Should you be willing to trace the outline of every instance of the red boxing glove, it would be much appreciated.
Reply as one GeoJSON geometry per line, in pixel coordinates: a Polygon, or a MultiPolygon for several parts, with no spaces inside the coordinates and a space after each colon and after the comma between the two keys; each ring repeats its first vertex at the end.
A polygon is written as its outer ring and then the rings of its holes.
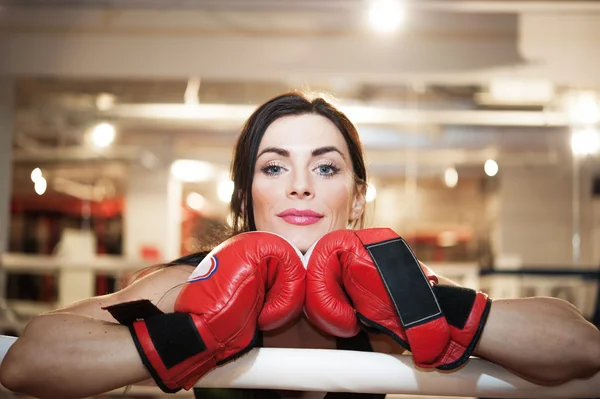
{"type": "Polygon", "coordinates": [[[321,238],[307,253],[307,296],[305,306],[306,314],[316,326],[335,336],[346,337],[357,335],[359,328],[358,319],[364,324],[390,336],[407,349],[411,350],[415,364],[422,366],[432,363],[446,347],[450,337],[449,327],[432,291],[431,283],[405,242],[389,228],[334,231],[321,238]]]}
{"type": "Polygon", "coordinates": [[[486,319],[476,312],[470,312],[469,304],[465,302],[471,295],[458,295],[469,290],[458,287],[439,286],[437,278],[430,270],[419,262],[403,239],[387,227],[356,231],[348,230],[332,232],[321,238],[308,253],[307,295],[305,309],[308,316],[318,327],[335,336],[347,337],[355,335],[359,329],[358,318],[366,327],[389,335],[412,353],[415,364],[422,367],[454,368],[465,362],[475,345],[479,335],[471,329],[463,330],[460,325],[452,326],[445,316],[446,308],[458,306],[460,315],[473,315],[467,319],[469,327],[483,325],[486,319]],[[442,287],[443,300],[450,305],[445,306],[435,293],[442,287]],[[454,343],[455,333],[461,337],[454,343]],[[474,335],[470,341],[468,334],[474,335]]]}
{"type": "MultiPolygon", "coordinates": [[[[182,388],[189,390],[204,375],[218,366],[237,358],[252,349],[258,329],[269,330],[279,327],[300,315],[305,299],[305,271],[301,253],[291,244],[279,235],[263,232],[250,232],[234,236],[217,247],[205,257],[191,275],[176,299],[174,313],[153,315],[130,323],[130,330],[141,358],[157,384],[164,392],[173,393],[182,388]]],[[[129,304],[119,304],[116,313],[120,313],[129,304]]]]}

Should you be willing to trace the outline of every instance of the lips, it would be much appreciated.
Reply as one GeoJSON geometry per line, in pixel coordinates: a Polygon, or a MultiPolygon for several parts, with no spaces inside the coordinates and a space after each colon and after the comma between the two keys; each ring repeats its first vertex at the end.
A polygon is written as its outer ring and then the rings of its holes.
{"type": "Polygon", "coordinates": [[[281,218],[288,223],[296,225],[310,225],[316,223],[322,219],[323,215],[318,213],[311,210],[288,209],[276,215],[281,218]]]}

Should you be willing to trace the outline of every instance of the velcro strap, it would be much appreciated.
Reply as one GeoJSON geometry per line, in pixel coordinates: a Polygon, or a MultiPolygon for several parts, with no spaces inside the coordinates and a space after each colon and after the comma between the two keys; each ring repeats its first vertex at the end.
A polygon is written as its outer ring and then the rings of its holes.
{"type": "Polygon", "coordinates": [[[151,302],[147,299],[143,299],[121,303],[101,308],[106,310],[121,324],[126,325],[130,325],[135,321],[145,319],[162,314],[164,313],[151,302]]]}
{"type": "Polygon", "coordinates": [[[464,327],[473,309],[477,294],[475,290],[458,286],[440,285],[436,285],[433,289],[443,310],[443,312],[449,324],[462,330],[464,327]]]}
{"type": "Polygon", "coordinates": [[[190,315],[186,313],[168,313],[158,317],[153,317],[145,321],[146,328],[155,350],[158,354],[165,367],[169,369],[197,354],[206,350],[206,346],[195,325],[190,315]]]}
{"type": "Polygon", "coordinates": [[[377,268],[395,307],[401,323],[405,329],[423,324],[443,316],[439,303],[432,290],[430,282],[424,273],[417,259],[408,245],[402,238],[398,238],[365,246],[372,258],[377,268]]]}

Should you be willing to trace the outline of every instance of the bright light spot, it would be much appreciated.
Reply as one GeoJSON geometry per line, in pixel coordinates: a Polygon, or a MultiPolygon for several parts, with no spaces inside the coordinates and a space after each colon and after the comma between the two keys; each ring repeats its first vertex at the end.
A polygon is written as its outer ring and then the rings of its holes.
{"type": "Polygon", "coordinates": [[[230,180],[223,180],[218,184],[217,191],[217,195],[220,200],[225,203],[229,203],[231,200],[232,195],[234,190],[234,182],[230,180]]]}
{"type": "Polygon", "coordinates": [[[42,178],[42,172],[40,168],[35,168],[31,173],[31,180],[35,183],[38,179],[42,178]]]}
{"type": "Polygon", "coordinates": [[[91,139],[93,144],[97,147],[101,148],[105,148],[109,146],[113,142],[115,138],[115,129],[113,125],[108,123],[101,123],[93,128],[91,139]]]}
{"type": "Polygon", "coordinates": [[[187,205],[192,209],[199,211],[203,209],[206,205],[206,201],[204,197],[200,194],[195,192],[193,192],[187,195],[186,201],[187,205]]]}
{"type": "Polygon", "coordinates": [[[214,173],[214,169],[213,165],[205,161],[191,160],[175,160],[171,167],[171,172],[174,177],[183,182],[201,182],[210,180],[214,173]]]}
{"type": "Polygon", "coordinates": [[[47,188],[47,183],[45,178],[40,176],[35,182],[34,188],[35,192],[39,195],[43,195],[45,192],[47,188]]]}
{"type": "Polygon", "coordinates": [[[591,127],[586,129],[581,129],[573,130],[571,137],[571,146],[573,154],[579,156],[592,155],[597,153],[600,149],[600,138],[597,131],[591,127]]]}
{"type": "Polygon", "coordinates": [[[458,181],[458,174],[456,170],[457,169],[450,167],[452,168],[447,168],[444,173],[444,182],[446,186],[452,188],[456,186],[458,181]]]}
{"type": "Polygon", "coordinates": [[[369,12],[369,21],[373,29],[381,33],[391,33],[395,31],[400,27],[404,20],[405,12],[400,0],[372,0],[369,12]]]}
{"type": "Polygon", "coordinates": [[[549,80],[531,78],[521,79],[499,77],[492,80],[489,86],[489,94],[494,101],[512,103],[540,103],[544,104],[550,102],[555,95],[555,89],[553,84],[549,80]]]}
{"type": "Polygon", "coordinates": [[[577,93],[572,93],[565,96],[565,107],[571,123],[578,125],[582,125],[595,124],[600,122],[600,108],[597,97],[594,92],[581,92],[577,93]]]}
{"type": "Polygon", "coordinates": [[[371,202],[375,200],[377,194],[375,186],[373,184],[369,183],[367,186],[367,188],[365,198],[366,202],[371,202]]]}
{"type": "Polygon", "coordinates": [[[233,218],[232,214],[229,214],[226,219],[226,222],[229,227],[233,227],[233,218]]]}
{"type": "Polygon", "coordinates": [[[492,160],[493,159],[489,159],[485,162],[484,166],[484,170],[485,172],[489,177],[494,176],[498,173],[499,167],[496,161],[492,160]]]}
{"type": "Polygon", "coordinates": [[[115,96],[111,94],[107,93],[100,93],[96,98],[95,103],[98,110],[102,111],[106,111],[110,109],[114,106],[115,98],[115,96]]]}

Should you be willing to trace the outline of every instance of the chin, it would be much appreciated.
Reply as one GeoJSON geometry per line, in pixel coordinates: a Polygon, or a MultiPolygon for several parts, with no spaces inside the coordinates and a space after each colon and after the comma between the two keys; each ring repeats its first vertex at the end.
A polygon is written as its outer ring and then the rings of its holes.
{"type": "Polygon", "coordinates": [[[309,232],[311,233],[300,231],[289,231],[285,232],[277,233],[289,241],[297,248],[303,253],[306,253],[308,250],[323,234],[316,232],[309,232]]]}

